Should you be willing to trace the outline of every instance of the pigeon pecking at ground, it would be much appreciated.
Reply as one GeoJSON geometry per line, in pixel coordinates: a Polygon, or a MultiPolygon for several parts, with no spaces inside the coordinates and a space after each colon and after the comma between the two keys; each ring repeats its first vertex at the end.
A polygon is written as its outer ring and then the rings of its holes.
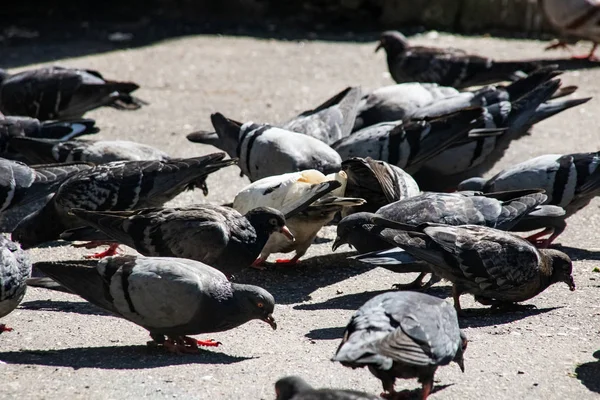
{"type": "Polygon", "coordinates": [[[425,224],[418,227],[404,226],[397,229],[406,229],[395,236],[392,243],[400,247],[415,257],[428,263],[433,273],[452,282],[454,305],[458,313],[462,313],[459,297],[463,293],[471,293],[479,303],[497,308],[515,308],[517,303],[531,299],[539,294],[552,284],[562,282],[566,283],[572,292],[576,288],[572,275],[572,262],[566,254],[554,249],[538,249],[528,241],[513,234],[484,226],[474,225],[452,226],[436,224],[425,224]]]}
{"type": "Polygon", "coordinates": [[[376,396],[361,392],[351,390],[337,389],[315,389],[311,386],[303,379],[297,376],[288,376],[278,380],[275,385],[276,400],[381,400],[381,397],[376,396]]]}
{"type": "MultiPolygon", "coordinates": [[[[539,7],[548,22],[558,30],[562,35],[593,41],[593,46],[588,54],[583,56],[572,56],[576,59],[587,59],[591,61],[597,61],[595,55],[595,51],[600,40],[600,31],[599,27],[600,19],[600,3],[595,0],[538,0],[539,7]]],[[[563,38],[545,48],[548,50],[563,47],[567,47],[567,43],[563,38]]]]}
{"type": "Polygon", "coordinates": [[[509,80],[514,80],[521,73],[529,73],[540,67],[539,63],[532,61],[495,61],[490,58],[468,54],[462,50],[451,48],[444,49],[440,48],[416,46],[410,46],[406,37],[398,31],[386,31],[381,34],[376,51],[382,48],[386,51],[388,68],[392,77],[397,83],[412,82],[436,83],[445,86],[450,86],[458,88],[494,83],[509,80]]]}
{"type": "Polygon", "coordinates": [[[100,73],[96,71],[53,66],[29,70],[11,75],[5,70],[0,69],[0,111],[7,115],[16,115],[27,116],[43,120],[59,120],[79,118],[89,111],[100,107],[107,106],[122,110],[135,110],[147,103],[129,94],[140,87],[135,83],[105,80],[100,73]]]}
{"type": "MultiPolygon", "coordinates": [[[[0,234],[0,318],[4,317],[15,309],[19,305],[25,294],[27,285],[26,282],[31,274],[32,266],[28,256],[21,248],[18,243],[12,242],[4,236],[0,234]]],[[[13,330],[4,324],[0,324],[0,333],[13,330]]]]}
{"type": "Polygon", "coordinates": [[[196,132],[186,136],[191,142],[210,144],[227,152],[230,156],[239,158],[239,165],[242,175],[247,175],[251,182],[267,177],[290,172],[296,172],[309,169],[315,169],[325,174],[334,173],[341,169],[341,160],[339,154],[328,145],[320,140],[307,135],[264,124],[257,124],[250,122],[243,124],[227,118],[219,113],[211,114],[211,120],[217,134],[205,132],[196,132]]]}
{"type": "Polygon", "coordinates": [[[445,301],[429,295],[415,292],[389,292],[377,296],[368,301],[354,313],[344,333],[342,341],[332,360],[340,362],[344,366],[354,368],[368,367],[370,372],[382,382],[384,392],[380,396],[390,399],[400,399],[402,394],[395,391],[394,384],[397,378],[408,379],[417,378],[422,385],[421,399],[427,399],[433,388],[435,372],[439,366],[447,365],[454,360],[464,373],[463,355],[467,346],[467,337],[460,331],[456,311],[445,301]]]}
{"type": "Polygon", "coordinates": [[[50,163],[80,161],[102,164],[117,161],[136,161],[153,160],[166,161],[172,159],[169,155],[162,151],[151,146],[135,142],[122,140],[108,141],[73,140],[63,141],[48,139],[37,139],[16,137],[10,139],[9,143],[12,148],[24,157],[31,163],[50,163]]]}
{"type": "Polygon", "coordinates": [[[252,320],[257,319],[267,323],[275,330],[277,326],[272,315],[275,304],[273,296],[264,289],[257,286],[232,283],[220,272],[213,268],[197,261],[178,258],[152,258],[129,256],[107,258],[97,262],[95,267],[84,266],[80,261],[38,262],[33,266],[94,305],[132,322],[148,330],[153,341],[171,352],[180,353],[198,352],[198,346],[217,346],[221,343],[213,340],[197,340],[187,336],[193,335],[220,332],[232,329],[252,320]]]}
{"type": "MultiPolygon", "coordinates": [[[[149,207],[159,207],[187,189],[202,185],[209,174],[236,163],[234,159],[223,160],[225,153],[215,153],[205,156],[186,159],[175,159],[168,161],[128,161],[103,164],[73,175],[62,184],[55,194],[43,208],[25,218],[16,228],[13,233],[13,239],[21,243],[25,249],[50,241],[58,239],[61,233],[66,230],[86,226],[81,220],[69,213],[72,208],[91,210],[128,210],[149,207]]],[[[116,248],[112,248],[107,255],[114,252],[116,248]]]]}
{"type": "Polygon", "coordinates": [[[356,212],[375,212],[383,206],[400,200],[418,195],[420,192],[418,185],[414,179],[400,168],[396,166],[380,160],[374,160],[369,157],[364,159],[359,157],[354,157],[342,162],[342,170],[346,173],[347,177],[345,195],[351,197],[363,198],[366,202],[364,205],[348,207],[342,210],[342,216],[346,216],[356,212]]]}
{"type": "Polygon", "coordinates": [[[273,233],[264,247],[254,265],[258,267],[262,262],[266,261],[271,253],[286,253],[295,251],[294,257],[288,260],[278,259],[276,263],[296,264],[309,248],[321,228],[332,220],[337,212],[343,211],[346,207],[359,206],[363,204],[364,200],[360,198],[344,197],[344,192],[346,188],[346,173],[342,171],[326,176],[316,170],[308,170],[299,172],[290,173],[264,178],[254,182],[240,191],[236,196],[232,207],[243,215],[256,207],[272,207],[287,215],[289,207],[302,198],[309,195],[324,182],[333,181],[337,185],[331,187],[331,191],[322,191],[322,197],[318,198],[301,212],[290,218],[286,218],[286,224],[296,240],[291,241],[281,233],[273,233]]]}
{"type": "MultiPolygon", "coordinates": [[[[577,153],[564,155],[552,154],[540,156],[507,168],[489,179],[479,178],[471,178],[464,181],[459,185],[459,189],[488,192],[536,188],[545,190],[548,197],[547,204],[556,205],[565,209],[566,213],[550,220],[553,225],[544,230],[529,237],[532,242],[550,233],[547,239],[540,240],[538,244],[542,247],[548,247],[566,228],[566,219],[589,204],[592,199],[600,194],[600,152],[593,153],[577,153]]],[[[524,231],[531,230],[528,225],[520,229],[524,231]]]]}

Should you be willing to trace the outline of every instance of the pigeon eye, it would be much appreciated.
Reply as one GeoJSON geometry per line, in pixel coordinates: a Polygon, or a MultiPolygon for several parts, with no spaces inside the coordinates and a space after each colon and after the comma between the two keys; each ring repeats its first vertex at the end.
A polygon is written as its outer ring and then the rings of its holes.
{"type": "Polygon", "coordinates": [[[257,305],[258,308],[264,308],[264,304],[261,302],[260,301],[257,305]]]}
{"type": "Polygon", "coordinates": [[[271,218],[269,221],[270,224],[274,226],[278,225],[277,224],[277,220],[275,218],[271,218]]]}

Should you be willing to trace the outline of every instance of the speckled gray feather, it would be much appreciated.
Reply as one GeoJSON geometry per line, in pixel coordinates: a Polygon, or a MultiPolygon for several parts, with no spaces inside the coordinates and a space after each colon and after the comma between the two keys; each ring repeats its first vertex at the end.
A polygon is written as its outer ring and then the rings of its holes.
{"type": "Polygon", "coordinates": [[[26,290],[26,280],[31,276],[31,263],[27,254],[21,248],[19,244],[11,241],[4,236],[0,234],[0,318],[8,314],[18,306],[25,294],[26,290]]]}

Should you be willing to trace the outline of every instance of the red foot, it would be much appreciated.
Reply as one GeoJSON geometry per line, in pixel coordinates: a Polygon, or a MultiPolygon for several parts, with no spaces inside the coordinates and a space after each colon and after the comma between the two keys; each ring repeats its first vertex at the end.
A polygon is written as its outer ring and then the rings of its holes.
{"type": "Polygon", "coordinates": [[[109,256],[113,256],[118,254],[118,250],[119,244],[114,243],[116,244],[110,244],[108,249],[102,252],[96,253],[91,255],[87,255],[84,257],[90,259],[93,258],[98,258],[96,259],[103,258],[109,256]]]}
{"type": "Polygon", "coordinates": [[[217,347],[223,343],[212,340],[214,339],[202,340],[197,340],[192,338],[186,337],[186,343],[188,343],[188,340],[194,341],[198,346],[213,347],[217,347]]]}
{"type": "Polygon", "coordinates": [[[251,267],[260,270],[264,270],[268,269],[264,266],[264,263],[266,259],[259,257],[251,264],[251,267]]]}
{"type": "Polygon", "coordinates": [[[300,256],[295,256],[291,259],[277,259],[274,261],[278,264],[296,265],[298,263],[299,257],[300,256]]]}
{"type": "Polygon", "coordinates": [[[581,60],[598,61],[598,58],[593,54],[583,54],[581,55],[573,55],[572,54],[571,59],[576,60],[581,60]]]}
{"type": "Polygon", "coordinates": [[[7,326],[4,324],[0,324],[0,333],[5,332],[9,332],[13,331],[13,328],[11,328],[7,326]]]}

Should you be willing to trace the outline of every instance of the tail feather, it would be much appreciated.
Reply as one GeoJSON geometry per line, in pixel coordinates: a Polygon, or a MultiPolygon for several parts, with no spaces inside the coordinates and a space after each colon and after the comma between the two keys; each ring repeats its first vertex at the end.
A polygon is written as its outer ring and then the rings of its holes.
{"type": "Polygon", "coordinates": [[[57,139],[63,141],[67,141],[79,136],[96,133],[101,130],[95,126],[95,120],[91,119],[79,119],[81,120],[46,122],[42,123],[38,138],[57,139]]]}
{"type": "Polygon", "coordinates": [[[535,112],[530,123],[535,124],[548,118],[561,112],[571,108],[588,102],[593,97],[586,97],[588,98],[574,99],[569,99],[557,101],[548,101],[539,105],[535,111],[535,112]]]}

